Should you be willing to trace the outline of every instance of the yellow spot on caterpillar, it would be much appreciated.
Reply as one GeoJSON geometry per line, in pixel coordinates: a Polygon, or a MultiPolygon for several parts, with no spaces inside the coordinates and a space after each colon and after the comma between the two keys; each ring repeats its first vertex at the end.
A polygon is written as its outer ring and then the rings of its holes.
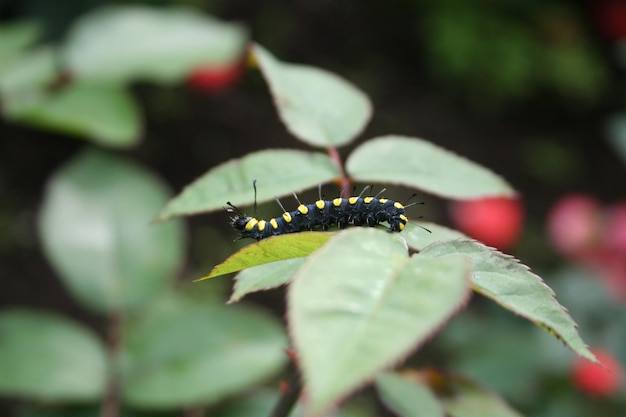
{"type": "Polygon", "coordinates": [[[298,211],[303,214],[306,215],[308,212],[308,208],[304,205],[301,204],[298,208],[298,211]]]}
{"type": "Polygon", "coordinates": [[[373,197],[365,197],[364,199],[364,203],[367,204],[371,203],[373,201],[373,197]]]}
{"type": "Polygon", "coordinates": [[[293,220],[292,219],[291,215],[287,212],[284,212],[282,216],[284,220],[288,223],[289,223],[293,220]]]}
{"type": "Polygon", "coordinates": [[[403,223],[399,223],[399,230],[402,231],[404,230],[405,226],[403,223]]]}
{"type": "Polygon", "coordinates": [[[348,201],[349,201],[349,204],[353,205],[357,203],[358,199],[358,197],[350,197],[348,201]]]}
{"type": "Polygon", "coordinates": [[[333,200],[333,204],[335,207],[339,207],[341,205],[342,201],[342,199],[340,198],[336,198],[333,200]]]}
{"type": "Polygon", "coordinates": [[[266,221],[264,220],[262,220],[258,222],[258,229],[259,231],[263,231],[265,229],[266,221]]]}
{"type": "Polygon", "coordinates": [[[316,204],[316,207],[320,210],[322,210],[325,206],[325,202],[322,200],[317,200],[315,204],[316,204]]]}
{"type": "Polygon", "coordinates": [[[382,204],[384,204],[389,200],[385,198],[381,198],[380,200],[379,198],[379,202],[382,204]]]}
{"type": "Polygon", "coordinates": [[[400,209],[404,208],[404,207],[401,203],[397,202],[395,202],[394,205],[395,208],[400,209]]]}
{"type": "Polygon", "coordinates": [[[405,222],[408,222],[408,220],[407,216],[403,215],[402,213],[399,217],[401,217],[399,218],[405,222]]]}
{"type": "Polygon", "coordinates": [[[256,225],[258,224],[258,220],[254,218],[252,218],[247,222],[245,226],[245,230],[249,231],[253,230],[256,225]]]}
{"type": "Polygon", "coordinates": [[[276,220],[272,218],[270,221],[270,223],[273,229],[277,229],[278,228],[278,224],[276,220]]]}

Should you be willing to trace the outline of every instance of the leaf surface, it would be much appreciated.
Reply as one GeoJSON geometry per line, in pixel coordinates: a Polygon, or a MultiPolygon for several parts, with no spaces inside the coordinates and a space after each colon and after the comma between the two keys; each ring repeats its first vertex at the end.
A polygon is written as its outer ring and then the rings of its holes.
{"type": "Polygon", "coordinates": [[[141,130],[141,118],[138,107],[130,94],[125,90],[118,86],[85,82],[75,82],[53,94],[41,97],[35,102],[28,106],[21,106],[18,111],[13,110],[12,117],[21,122],[75,136],[81,137],[102,145],[113,147],[129,147],[139,142],[141,130]]]}
{"type": "Polygon", "coordinates": [[[311,414],[319,413],[372,378],[383,368],[401,360],[440,327],[465,301],[470,293],[468,264],[464,258],[452,256],[445,259],[431,259],[418,255],[408,258],[406,243],[400,236],[369,228],[353,228],[340,233],[310,257],[296,273],[288,291],[288,319],[291,336],[298,354],[308,395],[308,406],[311,414]]]}
{"type": "Polygon", "coordinates": [[[539,276],[531,272],[529,268],[511,256],[504,254],[475,241],[448,241],[433,244],[423,249],[419,255],[434,257],[445,256],[451,254],[461,254],[466,256],[472,261],[472,285],[474,290],[518,315],[525,317],[552,334],[581,356],[595,362],[595,358],[578,334],[577,327],[565,308],[559,304],[554,293],[539,276]]]}
{"type": "Polygon", "coordinates": [[[306,258],[302,257],[273,262],[268,264],[260,265],[243,270],[235,277],[235,283],[233,292],[228,303],[236,302],[240,300],[249,293],[272,289],[290,282],[297,269],[304,263],[306,258]]]}
{"type": "Polygon", "coordinates": [[[88,150],[81,153],[58,171],[47,184],[45,199],[40,214],[39,225],[45,253],[67,287],[85,306],[101,312],[137,307],[167,287],[182,260],[183,252],[183,231],[181,222],[173,222],[166,224],[151,224],[151,219],[168,198],[168,192],[160,180],[142,168],[124,159],[94,150],[88,150]]]}
{"type": "Polygon", "coordinates": [[[7,310],[0,313],[0,388],[0,392],[6,396],[29,398],[41,401],[89,401],[99,399],[104,393],[107,375],[107,360],[104,348],[95,335],[78,324],[60,317],[28,310],[7,310]]]}
{"type": "Polygon", "coordinates": [[[256,385],[277,373],[286,361],[284,350],[288,345],[283,328],[275,318],[261,310],[206,302],[193,302],[182,297],[171,296],[159,300],[147,309],[141,317],[126,328],[123,375],[123,397],[130,406],[158,409],[177,408],[191,404],[211,404],[256,385]]]}
{"type": "Polygon", "coordinates": [[[41,34],[41,25],[33,21],[20,21],[19,23],[0,24],[0,69],[13,57],[19,54],[37,40],[41,34]]]}
{"type": "Polygon", "coordinates": [[[259,45],[254,45],[252,49],[262,73],[269,85],[279,116],[287,128],[295,137],[312,146],[321,147],[340,146],[350,143],[364,128],[372,115],[372,106],[368,97],[360,90],[344,79],[330,72],[314,67],[281,62],[259,45]]]}
{"type": "Polygon", "coordinates": [[[454,394],[441,399],[447,414],[453,417],[522,417],[522,415],[511,407],[501,398],[496,394],[474,381],[464,377],[456,375],[450,375],[447,379],[450,388],[454,394]]]}
{"type": "Polygon", "coordinates": [[[19,115],[20,111],[38,103],[46,95],[45,91],[58,75],[57,52],[53,47],[41,47],[19,54],[7,62],[0,62],[0,95],[2,99],[3,115],[9,118],[19,115]]]}
{"type": "Polygon", "coordinates": [[[469,239],[466,235],[456,230],[445,227],[434,223],[426,222],[417,222],[419,223],[408,222],[405,228],[401,235],[407,242],[410,248],[417,251],[420,251],[427,246],[435,242],[442,241],[460,239],[469,239]],[[422,227],[427,228],[428,231],[423,229],[422,227]]]}
{"type": "Polygon", "coordinates": [[[394,373],[386,373],[376,378],[376,388],[384,404],[395,413],[398,417],[445,417],[445,413],[443,408],[439,401],[428,387],[415,381],[409,380],[398,374],[394,373]]]}
{"type": "Polygon", "coordinates": [[[346,163],[346,171],[354,180],[367,183],[378,182],[397,184],[419,189],[431,194],[447,198],[464,199],[488,196],[513,196],[516,192],[502,178],[486,168],[422,139],[392,135],[372,139],[366,142],[353,151],[346,163]]]}
{"type": "Polygon", "coordinates": [[[64,54],[66,64],[75,77],[125,83],[136,80],[146,80],[163,83],[172,83],[186,78],[192,70],[204,65],[226,66],[238,61],[246,48],[247,34],[243,26],[218,21],[195,10],[181,7],[155,8],[143,5],[111,6],[99,9],[80,18],[70,30],[64,54]]]}
{"type": "Polygon", "coordinates": [[[198,281],[212,278],[226,274],[240,271],[245,269],[278,261],[307,256],[322,246],[333,234],[326,232],[302,232],[276,236],[264,239],[243,248],[212,269],[210,273],[197,280],[198,281]]]}
{"type": "Polygon", "coordinates": [[[339,170],[325,154],[283,149],[254,152],[241,158],[229,161],[213,168],[188,186],[177,196],[171,200],[159,215],[159,219],[163,220],[175,216],[194,214],[222,209],[227,201],[239,206],[253,203],[254,197],[252,181],[258,178],[258,202],[268,201],[275,197],[300,191],[334,179],[340,176],[339,170]]]}

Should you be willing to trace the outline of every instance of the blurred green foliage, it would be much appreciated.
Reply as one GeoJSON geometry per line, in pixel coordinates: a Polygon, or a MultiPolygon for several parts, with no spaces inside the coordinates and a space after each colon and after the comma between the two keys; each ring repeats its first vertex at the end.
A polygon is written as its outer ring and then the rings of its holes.
{"type": "Polygon", "coordinates": [[[518,103],[525,100],[536,99],[543,93],[550,92],[561,98],[565,104],[572,99],[577,106],[589,106],[596,102],[603,94],[608,84],[608,70],[585,32],[585,28],[576,7],[562,2],[513,2],[482,0],[474,2],[460,0],[426,1],[422,29],[419,33],[428,55],[427,62],[434,77],[439,79],[448,88],[458,89],[466,94],[471,103],[478,107],[492,107],[487,110],[518,103]]]}
{"type": "MultiPolygon", "coordinates": [[[[200,221],[186,234],[179,223],[150,224],[171,195],[162,180],[183,184],[235,148],[237,157],[254,144],[263,147],[275,146],[276,130],[260,124],[262,118],[277,119],[268,103],[240,92],[193,99],[180,88],[196,65],[239,61],[248,38],[246,25],[280,57],[284,48],[303,61],[349,66],[350,78],[365,80],[378,95],[374,105],[423,91],[410,86],[420,77],[420,88],[437,80],[426,116],[417,114],[411,100],[391,109],[387,120],[401,120],[404,111],[409,115],[396,129],[422,130],[444,91],[450,100],[467,104],[472,118],[508,125],[503,138],[512,133],[522,145],[493,149],[493,161],[513,162],[507,177],[530,181],[521,187],[529,200],[554,199],[555,187],[576,188],[584,178],[594,189],[624,198],[612,170],[604,182],[591,175],[624,161],[626,91],[623,70],[595,33],[590,9],[567,1],[411,0],[396,3],[364,2],[252,5],[239,2],[178,0],[108,2],[103,0],[53,2],[33,0],[0,3],[0,19],[11,18],[0,26],[0,102],[3,119],[1,144],[0,153],[0,261],[6,304],[38,304],[39,295],[29,287],[27,301],[11,301],[11,282],[38,283],[27,273],[53,283],[29,232],[34,202],[42,203],[41,222],[43,244],[63,288],[83,304],[76,319],[67,313],[9,309],[0,313],[0,386],[12,417],[105,415],[96,400],[111,393],[106,381],[112,375],[124,382],[119,416],[188,415],[207,405],[215,416],[256,416],[269,413],[278,396],[274,378],[284,364],[287,339],[279,319],[264,308],[222,305],[227,298],[225,280],[190,286],[180,284],[198,277],[235,250],[231,235],[200,221]],[[129,24],[121,37],[109,37],[111,13],[88,15],[94,5],[130,4],[143,18],[143,38],[129,24]],[[522,125],[536,116],[531,110],[518,126],[498,116],[527,107],[558,110],[543,115],[547,121],[526,131],[522,125]],[[245,24],[221,23],[200,12],[175,14],[167,7],[188,5],[245,20],[245,24]],[[83,138],[96,147],[127,149],[128,159],[91,148],[72,156],[77,147],[65,135],[83,138]],[[589,159],[601,147],[603,130],[615,153],[609,163],[589,159]],[[388,99],[385,80],[402,73],[401,65],[410,76],[396,80],[403,90],[388,99]],[[22,198],[18,193],[41,193],[43,188],[22,173],[48,180],[48,195],[22,198]],[[164,166],[167,159],[177,175],[185,168],[184,181],[147,167],[164,166]],[[231,96],[236,102],[235,112],[219,114],[231,96]],[[234,135],[232,125],[251,136],[246,144],[234,135]],[[162,127],[169,128],[167,141],[155,141],[162,127]],[[210,124],[228,128],[216,132],[203,130],[210,124]],[[512,157],[503,158],[496,149],[511,151],[512,157]],[[88,40],[95,39],[103,42],[98,50],[88,40]],[[20,164],[22,176],[8,171],[20,164]],[[97,335],[85,324],[95,320],[97,335]],[[60,156],[42,151],[58,147],[60,156]],[[17,261],[36,267],[15,268],[17,261]],[[168,6],[152,10],[145,4],[168,6]],[[395,49],[404,59],[394,60],[395,49]],[[171,36],[180,29],[185,37],[171,36]],[[162,60],[168,54],[179,60],[162,60]]],[[[455,369],[489,386],[530,417],[619,415],[626,405],[625,389],[608,398],[590,398],[574,390],[569,376],[572,354],[542,331],[478,300],[410,361],[455,369]]],[[[540,224],[547,201],[535,206],[525,239],[517,250],[528,264],[537,264],[581,329],[584,339],[593,346],[604,346],[626,364],[625,308],[608,297],[592,273],[569,266],[549,250],[540,224]]],[[[307,120],[316,88],[307,87],[300,95],[276,103],[288,123],[300,124],[295,133],[306,138],[310,129],[328,127],[307,120]],[[290,114],[289,104],[296,102],[303,107],[290,114]]],[[[336,415],[356,417],[378,415],[367,390],[336,415]]],[[[369,118],[369,104],[356,98],[359,110],[341,140],[351,141],[369,118]]],[[[447,102],[432,123],[443,132],[455,123],[455,107],[447,102]]],[[[233,190],[212,190],[213,209],[232,196],[233,190]]],[[[275,299],[252,298],[283,314],[280,291],[275,299]]],[[[458,144],[468,140],[452,126],[450,134],[458,144]]],[[[258,77],[246,75],[246,87],[259,87],[258,77]]],[[[491,152],[491,144],[477,141],[469,146],[491,152]]],[[[241,188],[239,201],[251,201],[251,190],[241,188]]],[[[393,166],[392,155],[375,161],[393,166]]],[[[392,147],[412,163],[420,160],[392,147]]],[[[266,201],[274,190],[260,190],[266,201]]],[[[322,123],[334,116],[321,114],[322,123]]]]}

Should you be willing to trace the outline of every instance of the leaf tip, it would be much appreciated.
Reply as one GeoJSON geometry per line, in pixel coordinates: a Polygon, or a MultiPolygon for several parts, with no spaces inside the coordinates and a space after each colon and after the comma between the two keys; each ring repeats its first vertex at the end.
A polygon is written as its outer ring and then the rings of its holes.
{"type": "Polygon", "coordinates": [[[194,283],[206,280],[211,278],[213,277],[210,272],[209,274],[193,280],[192,282],[194,283]]]}

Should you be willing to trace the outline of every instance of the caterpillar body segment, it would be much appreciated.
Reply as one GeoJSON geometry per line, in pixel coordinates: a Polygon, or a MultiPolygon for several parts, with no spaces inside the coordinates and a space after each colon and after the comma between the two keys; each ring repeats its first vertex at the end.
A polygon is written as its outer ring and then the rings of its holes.
{"type": "MultiPolygon", "coordinates": [[[[236,207],[229,202],[226,209],[231,215],[231,226],[241,234],[240,238],[252,238],[258,240],[277,235],[317,229],[328,230],[332,225],[344,230],[348,225],[377,227],[382,221],[389,224],[388,232],[401,232],[408,221],[404,205],[398,202],[383,198],[358,196],[347,198],[336,198],[332,200],[323,200],[320,192],[320,198],[313,203],[303,204],[298,201],[299,205],[294,211],[285,211],[281,216],[267,220],[262,220],[244,214],[236,207]]],[[[284,209],[281,203],[277,200],[280,207],[284,209]]]]}

